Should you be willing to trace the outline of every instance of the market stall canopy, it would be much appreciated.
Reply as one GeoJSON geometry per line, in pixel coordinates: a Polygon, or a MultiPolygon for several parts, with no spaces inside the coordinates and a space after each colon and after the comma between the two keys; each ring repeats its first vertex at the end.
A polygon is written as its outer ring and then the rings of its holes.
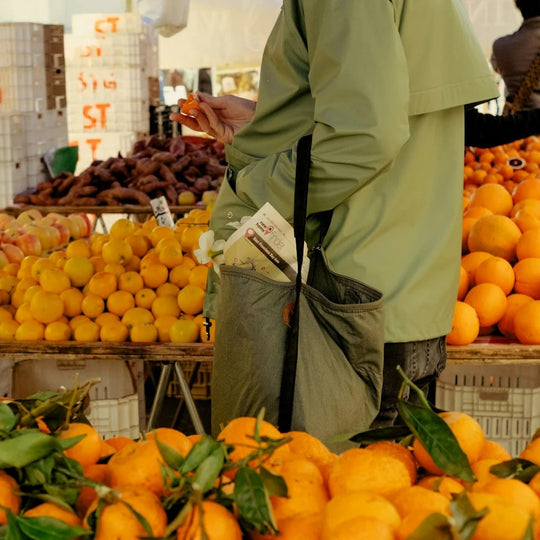
{"type": "Polygon", "coordinates": [[[159,64],[161,69],[220,66],[256,66],[260,65],[264,45],[278,15],[282,4],[282,0],[198,0],[190,2],[187,28],[170,37],[159,37],[159,64]]]}

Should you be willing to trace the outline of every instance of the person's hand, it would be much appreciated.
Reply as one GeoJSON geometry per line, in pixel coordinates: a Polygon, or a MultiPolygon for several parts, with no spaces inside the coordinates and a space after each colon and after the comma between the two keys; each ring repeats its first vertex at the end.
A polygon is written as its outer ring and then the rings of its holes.
{"type": "MultiPolygon", "coordinates": [[[[234,136],[244,125],[252,120],[255,109],[255,101],[231,95],[215,97],[201,92],[195,92],[194,96],[199,105],[199,108],[191,110],[188,115],[179,112],[170,114],[170,119],[179,123],[195,131],[205,132],[217,140],[228,144],[232,143],[234,136]]],[[[178,99],[179,109],[185,104],[186,99],[178,99]]]]}

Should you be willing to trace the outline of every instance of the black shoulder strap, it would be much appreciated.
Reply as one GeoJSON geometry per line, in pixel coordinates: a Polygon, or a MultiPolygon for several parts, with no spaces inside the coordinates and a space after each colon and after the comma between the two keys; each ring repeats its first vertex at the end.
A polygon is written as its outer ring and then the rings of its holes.
{"type": "Polygon", "coordinates": [[[287,347],[283,367],[279,405],[278,420],[278,426],[281,432],[288,432],[291,428],[296,375],[298,355],[299,311],[302,281],[301,270],[303,262],[303,251],[307,213],[307,203],[312,136],[308,135],[300,139],[297,146],[297,157],[295,181],[294,208],[294,216],[293,223],[296,246],[297,260],[296,297],[287,337],[287,347]]]}

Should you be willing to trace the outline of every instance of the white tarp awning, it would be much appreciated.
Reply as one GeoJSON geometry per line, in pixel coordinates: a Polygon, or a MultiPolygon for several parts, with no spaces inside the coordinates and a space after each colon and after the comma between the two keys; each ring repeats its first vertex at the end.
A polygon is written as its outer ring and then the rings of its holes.
{"type": "Polygon", "coordinates": [[[282,0],[191,0],[190,5],[187,27],[171,37],[159,37],[159,65],[161,69],[221,66],[260,66],[263,48],[281,8],[282,0]]]}

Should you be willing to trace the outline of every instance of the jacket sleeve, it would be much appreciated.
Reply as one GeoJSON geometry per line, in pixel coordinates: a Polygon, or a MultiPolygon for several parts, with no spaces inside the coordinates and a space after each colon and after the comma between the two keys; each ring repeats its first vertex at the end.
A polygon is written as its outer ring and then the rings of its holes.
{"type": "MultiPolygon", "coordinates": [[[[325,0],[301,0],[305,26],[302,30],[309,60],[308,75],[310,89],[314,102],[314,120],[309,205],[308,212],[313,213],[332,209],[374,179],[391,164],[408,137],[408,108],[409,86],[407,67],[391,2],[387,0],[325,0]]],[[[286,219],[291,219],[294,184],[295,150],[256,160],[238,174],[238,197],[257,208],[268,201],[281,211],[286,219]]]]}
{"type": "Polygon", "coordinates": [[[480,113],[476,108],[467,108],[465,112],[465,145],[487,148],[504,144],[534,135],[540,134],[540,109],[526,110],[507,115],[493,115],[480,113]]]}

